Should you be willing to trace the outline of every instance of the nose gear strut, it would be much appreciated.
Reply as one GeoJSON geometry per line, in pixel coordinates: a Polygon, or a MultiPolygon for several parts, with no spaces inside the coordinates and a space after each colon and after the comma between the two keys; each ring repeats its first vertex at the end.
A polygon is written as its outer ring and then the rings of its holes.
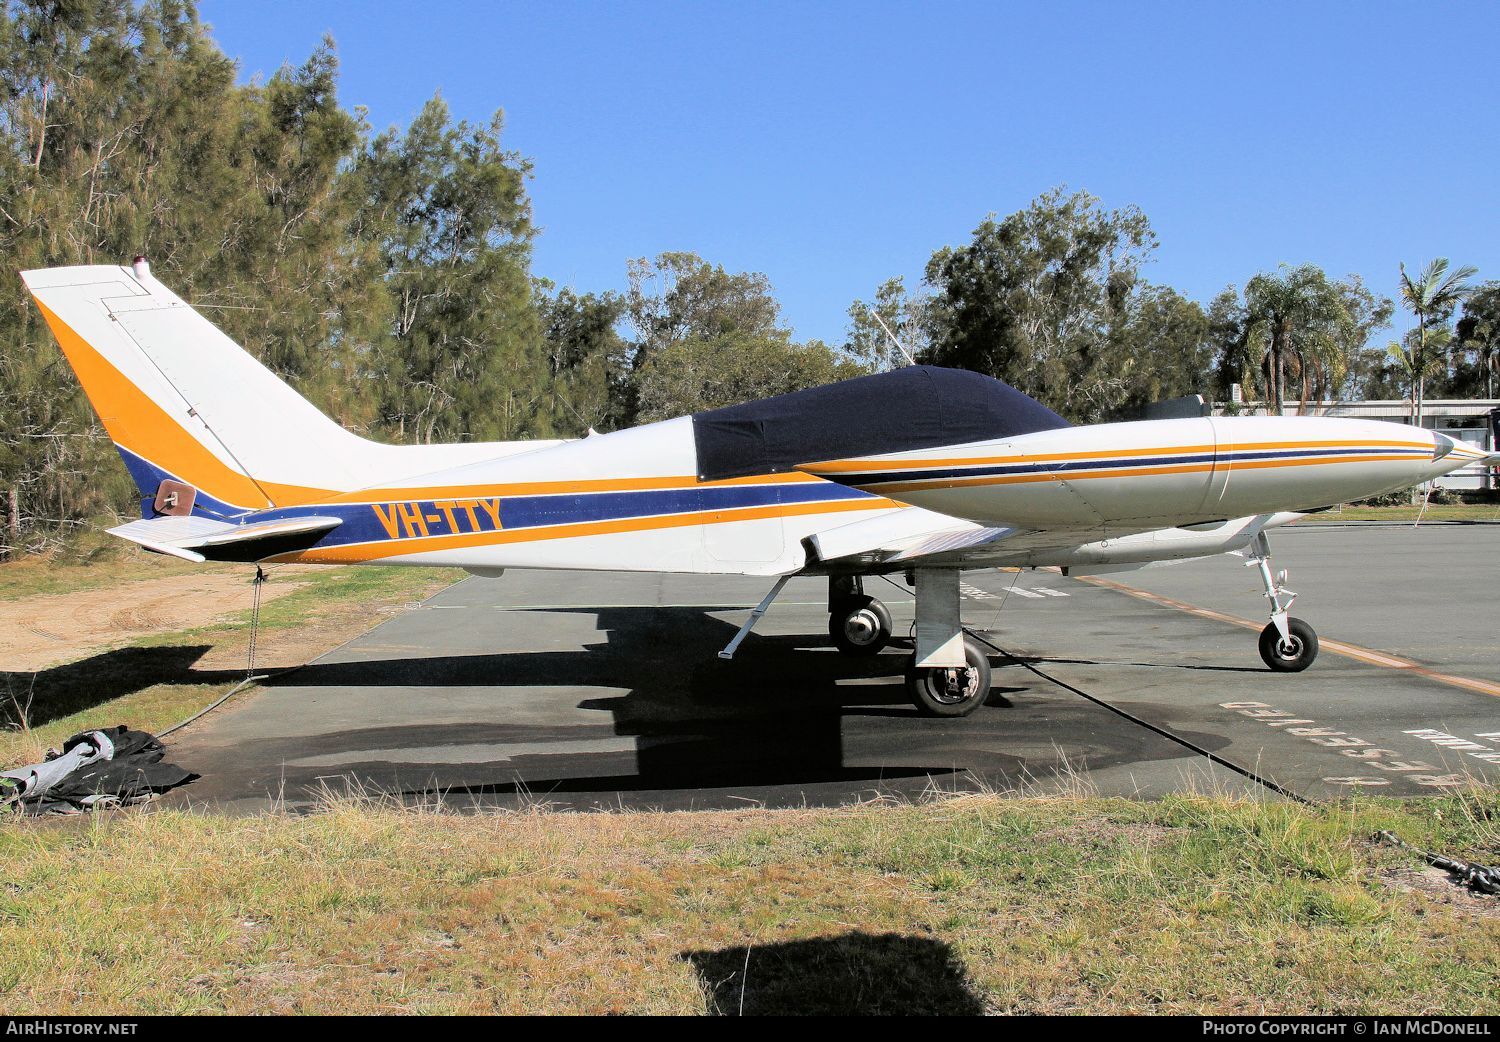
{"type": "Polygon", "coordinates": [[[1246,555],[1246,566],[1258,568],[1271,609],[1268,625],[1261,632],[1259,643],[1260,654],[1270,669],[1280,672],[1299,672],[1310,666],[1317,656],[1319,647],[1315,630],[1304,621],[1290,616],[1289,611],[1298,595],[1284,586],[1288,573],[1284,570],[1273,573],[1270,563],[1271,553],[1267,536],[1261,531],[1255,537],[1246,555]]]}

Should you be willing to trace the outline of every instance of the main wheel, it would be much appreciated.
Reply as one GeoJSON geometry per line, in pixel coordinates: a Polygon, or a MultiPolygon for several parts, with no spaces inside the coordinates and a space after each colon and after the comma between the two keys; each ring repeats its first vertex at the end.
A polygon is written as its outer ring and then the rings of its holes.
{"type": "Polygon", "coordinates": [[[1300,672],[1310,666],[1317,656],[1319,649],[1318,637],[1312,627],[1301,619],[1288,618],[1289,639],[1284,641],[1274,623],[1270,623],[1262,630],[1259,640],[1259,650],[1262,658],[1271,670],[1281,672],[1300,672]]]}
{"type": "Polygon", "coordinates": [[[886,606],[878,599],[861,595],[842,603],[839,610],[830,614],[829,629],[832,642],[839,651],[850,655],[867,656],[876,654],[886,646],[890,639],[892,630],[892,619],[886,606]]]}
{"type": "Polygon", "coordinates": [[[991,669],[986,649],[966,635],[964,643],[967,665],[959,668],[919,668],[915,666],[915,656],[908,666],[906,678],[907,689],[915,705],[923,715],[943,717],[960,717],[969,715],[985,703],[991,689],[991,669]]]}

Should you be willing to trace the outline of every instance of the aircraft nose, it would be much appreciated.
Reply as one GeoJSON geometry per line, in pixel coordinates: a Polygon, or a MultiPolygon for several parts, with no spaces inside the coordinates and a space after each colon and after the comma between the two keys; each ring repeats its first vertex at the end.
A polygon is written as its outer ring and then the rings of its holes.
{"type": "Polygon", "coordinates": [[[1500,453],[1492,453],[1436,431],[1428,431],[1434,446],[1428,479],[1441,476],[1468,466],[1477,465],[1488,466],[1500,461],[1500,453]]]}

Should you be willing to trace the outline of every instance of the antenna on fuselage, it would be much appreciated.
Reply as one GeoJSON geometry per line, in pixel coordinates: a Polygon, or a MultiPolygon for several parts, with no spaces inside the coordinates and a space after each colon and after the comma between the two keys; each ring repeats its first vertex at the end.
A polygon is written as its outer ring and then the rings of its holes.
{"type": "Polygon", "coordinates": [[[886,323],[876,311],[870,308],[870,313],[881,327],[891,341],[907,360],[909,364],[915,365],[915,359],[902,342],[895,335],[886,323]]]}

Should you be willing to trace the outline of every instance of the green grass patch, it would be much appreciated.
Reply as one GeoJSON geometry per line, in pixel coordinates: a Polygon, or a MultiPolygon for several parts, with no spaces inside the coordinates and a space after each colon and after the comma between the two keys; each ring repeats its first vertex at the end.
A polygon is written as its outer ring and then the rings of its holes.
{"type": "Polygon", "coordinates": [[[1466,858],[1500,860],[1500,799],[1490,792],[1407,803],[1369,801],[1324,808],[1184,796],[1153,803],[1084,799],[1010,800],[987,796],[832,810],[679,814],[556,814],[543,811],[466,816],[345,798],[308,817],[227,818],[176,812],[126,812],[58,823],[14,823],[0,831],[7,880],[0,886],[0,985],[10,1014],[242,1012],[851,1012],[1500,1013],[1500,904],[1433,881],[1412,853],[1366,842],[1380,828],[1466,858]],[[1427,891],[1400,884],[1401,878],[1427,879],[1427,891]]]}
{"type": "Polygon", "coordinates": [[[1404,504],[1383,506],[1351,505],[1334,508],[1312,515],[1311,520],[1415,521],[1420,515],[1424,521],[1500,521],[1500,504],[1493,503],[1430,504],[1424,513],[1420,504],[1414,505],[1404,504]]]}
{"type": "Polygon", "coordinates": [[[81,530],[65,547],[49,555],[29,555],[0,563],[0,602],[36,595],[70,593],[207,570],[229,571],[236,566],[216,564],[198,564],[147,552],[91,527],[81,530]]]}

